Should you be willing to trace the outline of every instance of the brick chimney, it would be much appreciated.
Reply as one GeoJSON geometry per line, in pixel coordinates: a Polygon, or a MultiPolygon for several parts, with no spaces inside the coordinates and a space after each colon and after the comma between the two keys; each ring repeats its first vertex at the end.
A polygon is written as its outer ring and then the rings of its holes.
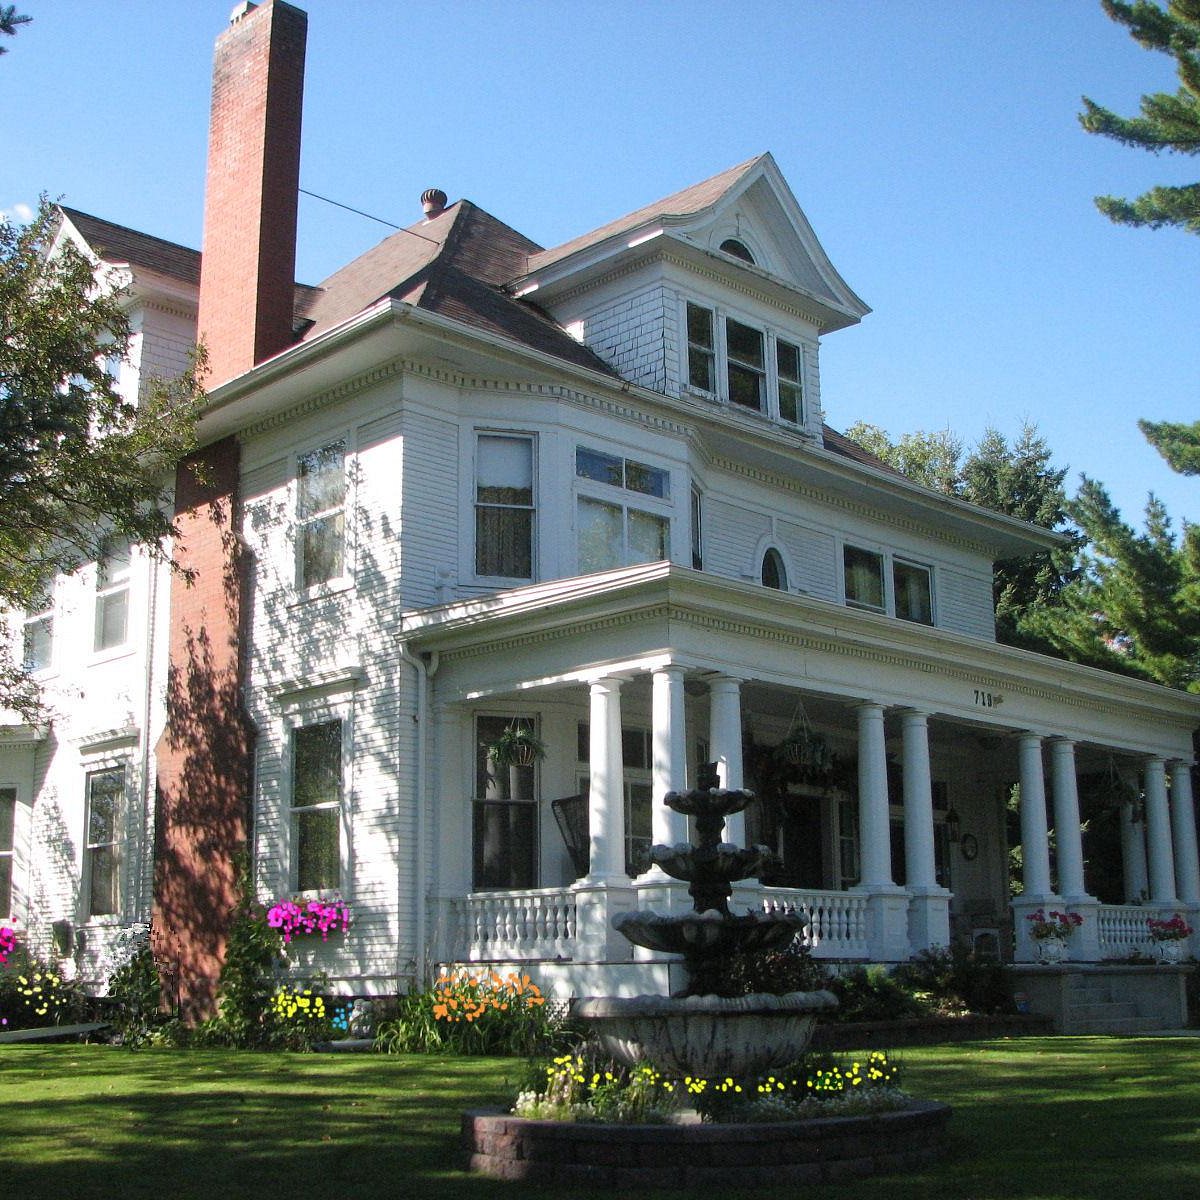
{"type": "Polygon", "coordinates": [[[292,332],[301,126],[307,14],[281,0],[268,0],[260,6],[241,2],[232,14],[230,27],[217,39],[214,61],[198,325],[209,354],[207,386],[214,387],[287,348],[294,340],[292,332]]]}
{"type": "MultiPolygon", "coordinates": [[[[235,435],[203,447],[178,466],[175,485],[176,563],[185,571],[172,576],[166,725],[156,747],[157,782],[153,941],[156,957],[170,966],[164,980],[166,1001],[190,1022],[213,1015],[220,972],[240,900],[239,875],[245,863],[251,816],[255,738],[243,701],[249,611],[248,570],[241,539],[240,448],[235,435]]],[[[209,387],[218,385],[291,345],[299,150],[307,14],[279,0],[240,4],[216,46],[198,326],[209,350],[209,387]]]]}

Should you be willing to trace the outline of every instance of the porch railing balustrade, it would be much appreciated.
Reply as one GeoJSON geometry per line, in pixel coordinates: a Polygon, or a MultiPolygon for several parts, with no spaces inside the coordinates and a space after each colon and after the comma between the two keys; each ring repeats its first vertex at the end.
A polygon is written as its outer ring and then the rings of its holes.
{"type": "Polygon", "coordinates": [[[1127,958],[1136,951],[1142,955],[1150,955],[1154,949],[1147,922],[1149,918],[1160,919],[1169,918],[1177,909],[1135,905],[1100,905],[1097,916],[1101,958],[1107,959],[1127,958]]]}
{"type": "Polygon", "coordinates": [[[451,901],[453,958],[471,961],[511,960],[569,960],[573,957],[576,931],[576,899],[570,888],[546,888],[504,892],[477,892],[451,901]]]}
{"type": "Polygon", "coordinates": [[[762,891],[762,906],[766,912],[797,912],[807,921],[800,937],[815,957],[834,959],[860,959],[868,956],[868,905],[866,896],[854,893],[766,887],[762,891]]]}

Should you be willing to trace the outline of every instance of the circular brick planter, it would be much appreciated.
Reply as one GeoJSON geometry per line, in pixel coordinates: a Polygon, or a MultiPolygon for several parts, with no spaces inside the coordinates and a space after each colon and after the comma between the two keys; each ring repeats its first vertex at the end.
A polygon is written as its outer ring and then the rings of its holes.
{"type": "Polygon", "coordinates": [[[497,1178],[570,1186],[632,1187],[765,1186],[789,1183],[819,1183],[917,1168],[939,1158],[946,1149],[946,1131],[951,1109],[940,1103],[915,1101],[910,1109],[877,1115],[759,1124],[614,1125],[533,1120],[488,1111],[468,1112],[463,1117],[463,1141],[471,1170],[497,1178]]]}

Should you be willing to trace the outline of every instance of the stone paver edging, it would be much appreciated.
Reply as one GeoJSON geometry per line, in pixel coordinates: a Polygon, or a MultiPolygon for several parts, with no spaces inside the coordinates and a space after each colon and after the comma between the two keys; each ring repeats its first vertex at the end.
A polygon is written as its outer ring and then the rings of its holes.
{"type": "Polygon", "coordinates": [[[950,1106],[918,1100],[907,1110],[876,1115],[761,1124],[723,1124],[621,1125],[532,1120],[492,1111],[467,1112],[462,1121],[463,1144],[471,1170],[496,1178],[569,1186],[633,1187],[764,1186],[792,1183],[818,1183],[919,1168],[944,1154],[950,1106]]]}

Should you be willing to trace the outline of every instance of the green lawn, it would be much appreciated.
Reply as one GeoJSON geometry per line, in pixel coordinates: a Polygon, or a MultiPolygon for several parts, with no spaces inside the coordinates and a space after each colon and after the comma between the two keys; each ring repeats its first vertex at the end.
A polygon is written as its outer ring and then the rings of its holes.
{"type": "MultiPolygon", "coordinates": [[[[550,1193],[473,1178],[461,1171],[457,1142],[458,1114],[463,1108],[499,1102],[520,1065],[512,1060],[123,1050],[96,1046],[0,1046],[0,1195],[18,1200],[226,1200],[427,1198],[535,1197],[550,1193]]],[[[886,1196],[886,1200],[1090,1200],[1132,1195],[1174,1200],[1200,1196],[1200,1040],[1094,1038],[1004,1040],[902,1052],[908,1090],[955,1105],[952,1155],[917,1175],[806,1191],[804,1196],[886,1196]]]]}

